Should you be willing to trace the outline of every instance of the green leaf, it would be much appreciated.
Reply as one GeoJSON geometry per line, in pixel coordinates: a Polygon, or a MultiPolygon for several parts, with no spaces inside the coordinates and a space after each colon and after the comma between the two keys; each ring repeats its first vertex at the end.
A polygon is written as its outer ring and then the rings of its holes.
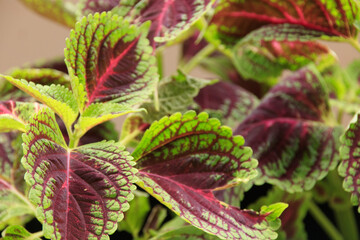
{"type": "Polygon", "coordinates": [[[63,0],[21,0],[21,2],[39,14],[64,25],[69,27],[73,27],[76,21],[75,6],[70,3],[69,1],[63,0]]]}
{"type": "Polygon", "coordinates": [[[8,101],[0,101],[0,132],[6,132],[14,130],[18,130],[24,132],[25,132],[25,126],[32,115],[38,111],[42,106],[37,103],[33,103],[17,102],[10,100],[8,101]]]}
{"type": "Polygon", "coordinates": [[[211,235],[193,226],[189,225],[184,225],[186,226],[177,226],[177,228],[173,229],[157,235],[150,239],[153,240],[217,240],[221,239],[213,235],[211,235]]]}
{"type": "Polygon", "coordinates": [[[23,223],[24,224],[29,220],[28,216],[34,214],[33,209],[28,206],[18,195],[18,191],[9,183],[4,180],[0,179],[0,231],[4,227],[8,225],[16,223],[17,224],[23,223]]]}
{"type": "Polygon", "coordinates": [[[145,109],[135,109],[126,104],[122,104],[114,103],[106,102],[108,103],[94,103],[87,107],[83,113],[80,117],[77,124],[75,126],[76,129],[79,129],[79,137],[86,133],[88,130],[97,125],[104,122],[118,117],[129,113],[142,111],[145,109]]]}
{"type": "Polygon", "coordinates": [[[58,84],[63,85],[67,85],[70,83],[70,79],[68,75],[63,72],[54,69],[48,68],[21,68],[11,71],[11,72],[10,76],[16,79],[25,79],[29,82],[32,82],[37,84],[46,85],[58,84]]]}
{"type": "Polygon", "coordinates": [[[209,80],[192,77],[186,75],[179,71],[178,70],[178,75],[164,79],[159,82],[158,91],[159,110],[156,110],[155,106],[153,101],[146,103],[140,106],[147,110],[147,114],[143,114],[145,122],[150,123],[163,117],[168,116],[175,112],[179,112],[183,113],[187,111],[189,107],[193,102],[194,97],[198,94],[200,89],[208,85],[214,84],[218,80],[209,80]]]}
{"type": "Polygon", "coordinates": [[[17,87],[30,95],[41,102],[45,104],[59,115],[64,122],[68,129],[69,129],[78,116],[78,107],[77,102],[72,92],[67,88],[63,86],[59,85],[52,85],[48,86],[46,85],[34,84],[33,82],[29,82],[25,80],[19,80],[14,78],[10,76],[6,76],[0,75],[17,87]]]}
{"type": "Polygon", "coordinates": [[[133,237],[138,237],[140,231],[146,219],[146,217],[150,210],[149,195],[145,193],[138,191],[134,191],[135,198],[134,200],[130,202],[130,208],[125,214],[124,221],[121,221],[118,225],[118,230],[122,231],[126,231],[132,234],[133,237]]]}
{"type": "Polygon", "coordinates": [[[133,167],[134,163],[128,152],[124,151],[124,147],[117,143],[104,141],[85,145],[71,149],[67,147],[58,125],[57,125],[54,113],[48,109],[43,109],[31,119],[23,138],[24,156],[21,161],[26,170],[25,179],[30,186],[29,198],[37,207],[37,217],[43,224],[44,237],[58,239],[108,239],[108,234],[112,234],[117,228],[117,223],[122,220],[123,214],[129,207],[128,201],[132,200],[133,196],[132,191],[136,188],[133,183],[137,181],[135,174],[137,170],[133,167]]]}
{"type": "Polygon", "coordinates": [[[8,227],[2,232],[3,240],[40,240],[41,238],[36,235],[29,232],[22,226],[18,225],[13,225],[8,227]]]}
{"type": "Polygon", "coordinates": [[[128,106],[139,104],[150,95],[153,90],[158,77],[156,65],[156,60],[153,54],[153,49],[149,46],[149,42],[146,37],[150,23],[146,23],[141,26],[132,25],[125,19],[110,13],[103,12],[102,14],[89,15],[76,24],[75,29],[71,31],[70,36],[66,41],[65,58],[71,80],[71,84],[81,112],[87,107],[95,102],[103,102],[110,101],[130,105],[128,106]]]}

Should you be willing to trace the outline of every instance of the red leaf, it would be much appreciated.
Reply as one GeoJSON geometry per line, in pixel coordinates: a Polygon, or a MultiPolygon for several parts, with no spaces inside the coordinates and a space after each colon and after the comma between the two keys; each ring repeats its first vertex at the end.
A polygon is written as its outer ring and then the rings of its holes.
{"type": "Polygon", "coordinates": [[[303,26],[307,29],[319,31],[330,36],[354,37],[356,33],[356,28],[352,24],[358,13],[358,7],[356,2],[352,0],[340,1],[341,0],[331,1],[309,0],[277,0],[273,1],[267,0],[260,0],[256,1],[250,0],[226,0],[221,2],[213,19],[212,22],[218,26],[219,33],[228,41],[232,41],[243,37],[252,31],[268,24],[294,24],[303,26]]]}
{"type": "Polygon", "coordinates": [[[327,98],[327,94],[322,83],[320,81],[315,69],[303,69],[285,79],[271,90],[264,98],[260,104],[240,125],[234,133],[244,136],[246,144],[252,148],[254,152],[254,157],[259,160],[259,167],[263,179],[280,187],[288,192],[307,190],[312,188],[317,180],[321,179],[326,175],[328,171],[334,168],[338,160],[338,137],[341,133],[340,129],[329,127],[321,123],[323,116],[328,112],[327,98]]]}

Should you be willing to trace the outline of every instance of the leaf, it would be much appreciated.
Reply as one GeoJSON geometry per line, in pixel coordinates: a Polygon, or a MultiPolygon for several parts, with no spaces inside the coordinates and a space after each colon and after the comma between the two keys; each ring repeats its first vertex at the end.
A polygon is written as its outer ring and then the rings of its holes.
{"type": "Polygon", "coordinates": [[[125,214],[124,221],[121,221],[118,226],[118,230],[122,231],[126,231],[132,234],[133,237],[138,237],[139,233],[150,210],[150,208],[149,195],[145,193],[138,191],[137,193],[135,190],[135,198],[134,200],[130,202],[130,209],[125,214]]]}
{"type": "Polygon", "coordinates": [[[75,127],[79,129],[79,136],[81,136],[93,127],[106,121],[110,120],[128,113],[137,112],[144,110],[142,109],[134,109],[125,104],[112,103],[108,102],[106,103],[94,103],[89,106],[86,109],[80,117],[75,127]]]}
{"type": "Polygon", "coordinates": [[[0,178],[0,230],[1,230],[8,225],[16,223],[17,224],[21,224],[19,223],[25,224],[28,219],[25,215],[33,215],[33,209],[29,208],[29,206],[21,199],[17,196],[16,192],[17,190],[8,182],[0,178]]]}
{"type": "Polygon", "coordinates": [[[130,25],[128,21],[116,16],[105,12],[101,14],[90,15],[86,18],[83,18],[70,33],[70,37],[66,40],[65,59],[72,81],[71,83],[77,100],[81,110],[84,110],[84,104],[88,106],[95,102],[115,101],[123,104],[132,105],[138,104],[151,93],[158,78],[157,71],[155,64],[155,58],[152,54],[153,50],[149,45],[146,35],[149,24],[144,24],[140,27],[134,25],[130,25]]]}
{"type": "Polygon", "coordinates": [[[116,230],[118,221],[122,220],[123,214],[129,207],[128,201],[133,198],[132,191],[136,188],[133,184],[137,179],[135,175],[136,169],[132,167],[134,163],[128,152],[124,151],[124,147],[114,142],[102,142],[80,146],[74,149],[67,148],[55,119],[54,113],[47,109],[43,109],[31,119],[26,132],[23,136],[24,146],[24,155],[22,163],[26,169],[25,179],[30,186],[29,198],[37,207],[37,217],[43,224],[44,237],[55,239],[85,239],[92,238],[103,239],[116,230]]]}
{"type": "Polygon", "coordinates": [[[167,78],[159,82],[158,91],[159,110],[156,110],[155,106],[153,101],[142,104],[141,106],[147,110],[147,114],[144,113],[143,116],[145,122],[150,123],[163,117],[168,116],[175,112],[181,112],[183,113],[187,111],[189,107],[193,102],[194,97],[198,94],[200,89],[208,85],[214,84],[218,80],[209,80],[192,77],[186,75],[179,71],[178,70],[178,75],[167,78]]]}
{"type": "Polygon", "coordinates": [[[211,8],[213,1],[209,0],[191,1],[193,0],[179,0],[175,1],[169,0],[147,0],[149,1],[133,0],[114,0],[105,2],[97,0],[84,0],[81,6],[83,15],[95,12],[107,11],[111,10],[115,13],[121,16],[125,16],[133,18],[133,22],[143,23],[147,21],[151,21],[151,25],[148,38],[154,47],[156,42],[165,42],[174,39],[184,31],[190,28],[191,25],[202,16],[211,8]]]}
{"type": "Polygon", "coordinates": [[[5,133],[0,133],[0,175],[2,176],[10,179],[11,170],[13,166],[13,162],[15,161],[15,151],[16,151],[12,144],[15,139],[16,139],[17,135],[15,132],[9,132],[5,133]]]}
{"type": "Polygon", "coordinates": [[[248,0],[225,0],[220,3],[212,20],[212,23],[217,26],[218,33],[221,39],[228,43],[233,43],[242,38],[252,31],[268,24],[289,24],[298,25],[300,29],[306,29],[320,32],[324,35],[331,36],[338,36],[346,38],[350,38],[356,36],[356,30],[352,25],[354,21],[358,18],[359,9],[356,1],[352,0],[336,1],[304,0],[297,0],[291,1],[277,0],[273,1],[267,0],[256,1],[248,0]]]}
{"type": "Polygon", "coordinates": [[[41,106],[37,103],[33,103],[17,102],[10,100],[8,101],[0,101],[0,132],[6,132],[14,130],[18,130],[24,132],[25,132],[25,125],[27,124],[28,120],[33,114],[39,110],[41,106]]]}
{"type": "Polygon", "coordinates": [[[262,41],[256,44],[248,44],[237,49],[234,54],[234,64],[243,77],[257,80],[261,82],[267,82],[268,79],[279,77],[284,70],[287,69],[294,71],[312,62],[320,62],[326,55],[330,53],[327,47],[316,42],[309,41],[305,42],[295,41],[279,41],[274,40],[270,41],[262,41]]]}
{"type": "Polygon", "coordinates": [[[200,111],[205,111],[209,113],[211,117],[215,117],[221,120],[222,124],[229,126],[232,128],[236,127],[251,111],[255,108],[259,101],[254,95],[248,92],[242,88],[234,84],[221,81],[213,85],[207,86],[200,90],[199,94],[194,98],[195,102],[200,106],[200,111]]]}
{"type": "MultiPolygon", "coordinates": [[[[343,136],[342,135],[341,141],[342,143],[340,151],[342,160],[340,164],[338,169],[339,173],[344,179],[343,183],[343,187],[346,191],[351,193],[351,201],[353,205],[359,206],[360,202],[359,198],[360,194],[359,177],[360,179],[359,168],[359,157],[358,150],[359,148],[358,139],[360,135],[359,120],[359,114],[356,115],[343,136]]],[[[360,207],[358,207],[358,211],[360,212],[360,207]]]]}
{"type": "Polygon", "coordinates": [[[309,194],[298,193],[294,194],[290,194],[281,190],[277,188],[270,190],[266,196],[259,199],[248,207],[256,209],[259,208],[263,205],[269,204],[275,202],[285,202],[289,204],[289,205],[280,217],[281,221],[281,227],[279,230],[279,239],[296,240],[308,239],[303,220],[307,214],[309,204],[311,199],[309,194]]]}
{"type": "Polygon", "coordinates": [[[14,226],[10,226],[5,229],[2,234],[3,238],[3,240],[40,240],[41,238],[35,236],[26,230],[23,226],[17,225],[12,225],[14,226]]]}
{"type": "Polygon", "coordinates": [[[151,240],[185,240],[189,239],[194,240],[216,240],[221,239],[213,235],[208,234],[201,230],[190,225],[186,225],[188,226],[184,226],[178,227],[179,228],[164,233],[156,236],[151,240]]]}
{"type": "Polygon", "coordinates": [[[296,192],[311,189],[317,181],[325,177],[329,170],[333,170],[338,161],[338,137],[342,131],[339,127],[329,127],[322,123],[328,112],[327,94],[320,76],[314,66],[300,70],[289,76],[271,90],[263,99],[256,109],[240,124],[234,133],[241,134],[246,139],[245,144],[253,149],[255,158],[259,160],[259,170],[261,174],[259,182],[266,181],[273,184],[289,192],[296,192]]]}
{"type": "Polygon", "coordinates": [[[30,82],[43,85],[50,85],[54,84],[67,85],[70,81],[69,76],[65,73],[54,69],[46,68],[18,68],[20,69],[16,69],[11,72],[11,77],[15,78],[16,79],[24,79],[30,82]]]}
{"type": "Polygon", "coordinates": [[[67,127],[69,129],[78,116],[78,106],[75,98],[72,92],[67,88],[63,86],[59,85],[52,85],[48,86],[46,85],[34,84],[33,82],[29,82],[25,80],[19,80],[14,78],[10,76],[6,76],[0,75],[17,87],[30,95],[41,102],[45,104],[50,108],[56,112],[62,119],[67,127]]]}
{"type": "Polygon", "coordinates": [[[197,115],[192,110],[183,115],[177,113],[153,123],[150,128],[146,131],[142,140],[132,154],[137,162],[137,166],[140,170],[138,176],[141,180],[137,184],[181,217],[195,226],[209,233],[214,234],[224,239],[240,239],[276,238],[276,233],[267,225],[271,224],[266,220],[267,214],[259,214],[253,211],[240,209],[230,206],[224,207],[219,201],[214,198],[212,191],[228,187],[239,182],[245,182],[253,178],[256,174],[256,160],[251,159],[251,150],[242,146],[245,140],[240,136],[233,136],[230,128],[221,125],[217,119],[208,119],[208,115],[204,113],[197,115]]]}
{"type": "Polygon", "coordinates": [[[76,20],[75,9],[76,9],[74,6],[70,5],[70,3],[65,0],[21,0],[22,3],[39,14],[57,22],[69,27],[73,27],[75,24],[76,20]]]}
{"type": "Polygon", "coordinates": [[[126,146],[136,148],[136,147],[141,140],[144,132],[151,125],[149,124],[144,122],[144,120],[141,114],[132,114],[127,117],[123,123],[120,137],[120,141],[124,143],[126,146]]]}

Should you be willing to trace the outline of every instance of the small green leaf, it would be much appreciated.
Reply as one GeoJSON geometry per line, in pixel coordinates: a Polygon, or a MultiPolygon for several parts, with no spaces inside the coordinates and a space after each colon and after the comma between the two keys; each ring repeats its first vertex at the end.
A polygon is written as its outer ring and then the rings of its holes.
{"type": "Polygon", "coordinates": [[[163,117],[168,116],[175,112],[179,112],[183,113],[187,111],[189,107],[193,102],[193,98],[198,94],[200,89],[208,85],[214,84],[218,80],[209,80],[192,77],[186,75],[179,71],[178,75],[164,79],[159,82],[158,92],[159,110],[156,109],[153,102],[145,103],[140,106],[146,109],[148,113],[143,115],[145,122],[150,123],[163,117]]]}
{"type": "Polygon", "coordinates": [[[72,92],[67,88],[63,86],[59,85],[49,85],[51,86],[36,84],[32,83],[25,80],[19,80],[14,78],[10,76],[6,76],[0,75],[19,88],[41,102],[45,104],[54,111],[61,117],[65,124],[69,129],[78,116],[78,107],[77,102],[72,92]]]}
{"type": "Polygon", "coordinates": [[[14,226],[10,226],[5,229],[2,234],[3,238],[3,240],[40,240],[41,238],[35,236],[26,230],[23,226],[17,225],[12,225],[14,226]]]}
{"type": "Polygon", "coordinates": [[[97,125],[104,122],[118,117],[129,113],[142,111],[145,109],[135,109],[126,104],[122,104],[114,103],[106,102],[108,103],[94,103],[87,107],[83,113],[80,117],[77,124],[76,124],[75,128],[80,130],[78,135],[81,136],[87,132],[88,130],[97,125]]]}

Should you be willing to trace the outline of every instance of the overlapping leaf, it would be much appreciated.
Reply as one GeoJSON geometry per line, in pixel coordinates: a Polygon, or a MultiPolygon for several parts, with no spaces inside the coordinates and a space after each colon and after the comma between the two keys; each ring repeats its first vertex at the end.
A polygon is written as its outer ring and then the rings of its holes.
{"type": "MultiPolygon", "coordinates": [[[[65,73],[61,71],[49,68],[18,68],[20,69],[16,69],[11,72],[11,76],[16,79],[25,79],[29,82],[32,82],[37,84],[46,85],[58,84],[63,85],[68,85],[70,81],[69,76],[65,73]]],[[[57,66],[51,66],[50,62],[49,67],[55,67],[57,66]]],[[[59,65],[58,67],[61,68],[59,65]]]]}
{"type": "Polygon", "coordinates": [[[13,130],[19,130],[25,132],[25,126],[31,116],[35,113],[40,109],[40,105],[37,103],[32,103],[18,102],[9,100],[7,101],[0,101],[0,132],[7,132],[13,130]]]}
{"type": "Polygon", "coordinates": [[[267,220],[270,215],[274,214],[275,219],[281,212],[275,213],[271,210],[260,213],[248,210],[243,210],[230,206],[224,207],[219,201],[214,198],[212,191],[223,188],[241,181],[245,182],[252,178],[256,175],[256,160],[251,159],[251,149],[242,146],[245,140],[240,136],[233,136],[230,128],[222,126],[217,119],[209,119],[206,113],[196,114],[192,111],[183,114],[177,113],[169,117],[165,117],[152,124],[133,153],[134,157],[137,161],[140,171],[138,175],[141,181],[137,183],[181,217],[195,226],[209,233],[214,234],[223,239],[242,239],[277,238],[271,226],[272,222],[267,220]]]}
{"type": "Polygon", "coordinates": [[[69,27],[73,27],[75,25],[76,19],[75,11],[76,9],[75,7],[65,0],[21,0],[25,5],[40,14],[48,18],[57,22],[65,25],[69,27]]]}
{"type": "Polygon", "coordinates": [[[71,32],[69,37],[66,42],[65,57],[70,76],[72,77],[72,86],[81,110],[95,102],[114,101],[130,105],[138,104],[150,94],[158,77],[155,65],[155,59],[152,55],[153,50],[149,45],[146,35],[149,24],[144,24],[140,27],[134,25],[130,25],[128,21],[109,13],[90,15],[81,20],[71,32]]]}
{"type": "Polygon", "coordinates": [[[31,186],[29,197],[32,202],[38,206],[37,216],[43,223],[44,237],[55,239],[86,239],[91,238],[100,239],[107,238],[107,234],[113,233],[117,227],[117,222],[123,218],[123,212],[127,210],[129,206],[127,202],[133,198],[132,191],[135,187],[132,183],[136,181],[134,165],[128,152],[123,151],[124,147],[112,142],[103,142],[85,145],[74,149],[67,149],[66,145],[55,119],[54,113],[48,109],[44,109],[34,116],[27,128],[27,132],[23,135],[24,147],[24,155],[22,162],[27,171],[24,178],[31,186]]]}
{"type": "Polygon", "coordinates": [[[195,97],[195,101],[200,107],[200,111],[205,111],[209,113],[211,117],[215,117],[221,120],[222,124],[229,126],[233,128],[237,126],[257,105],[259,101],[254,95],[250,93],[238,86],[227,82],[222,81],[220,82],[206,87],[200,90],[199,94],[195,97]]]}
{"type": "Polygon", "coordinates": [[[150,0],[146,1],[136,0],[114,0],[110,1],[88,0],[84,0],[81,6],[84,15],[95,12],[107,11],[111,10],[115,13],[121,16],[127,16],[133,18],[133,21],[142,23],[147,21],[151,21],[151,25],[149,35],[149,39],[154,47],[155,45],[154,39],[157,42],[164,42],[173,39],[183,31],[187,29],[207,11],[211,7],[213,0],[202,0],[198,1],[190,0],[179,0],[175,1],[171,0],[150,0]]]}
{"type": "Polygon", "coordinates": [[[71,124],[75,121],[78,116],[78,107],[77,102],[72,92],[67,88],[61,85],[43,85],[37,84],[23,80],[19,80],[14,78],[10,76],[3,76],[4,78],[17,87],[30,95],[41,102],[45,104],[56,112],[62,119],[67,127],[70,128],[71,124]]]}
{"type": "MultiPolygon", "coordinates": [[[[339,167],[339,174],[344,177],[343,187],[347,191],[351,193],[351,202],[355,205],[360,205],[360,187],[359,182],[360,175],[359,168],[360,164],[359,159],[360,159],[359,154],[359,143],[360,131],[359,114],[357,114],[356,117],[347,130],[342,138],[342,142],[341,155],[342,161],[339,167]]],[[[358,210],[360,213],[360,206],[358,210]]]]}
{"type": "Polygon", "coordinates": [[[133,147],[135,148],[141,140],[142,136],[145,131],[150,125],[150,124],[145,122],[142,115],[138,114],[134,114],[129,116],[125,119],[125,120],[123,124],[121,133],[120,137],[120,141],[127,145],[125,146],[133,147]]]}
{"type": "Polygon", "coordinates": [[[329,51],[327,47],[316,42],[308,41],[304,42],[296,41],[279,41],[274,40],[270,41],[261,41],[255,44],[248,44],[237,49],[234,55],[234,63],[238,70],[244,78],[251,78],[265,83],[268,79],[279,77],[284,69],[288,69],[294,71],[312,62],[319,62],[323,56],[329,53],[329,51]]]}
{"type": "Polygon", "coordinates": [[[246,145],[251,147],[254,152],[254,157],[259,160],[259,169],[261,173],[261,179],[274,184],[287,191],[291,192],[311,189],[318,180],[326,176],[327,172],[336,166],[338,159],[338,138],[341,133],[341,129],[327,126],[321,122],[328,111],[327,98],[327,93],[321,81],[321,77],[315,68],[311,67],[302,69],[289,76],[271,90],[264,98],[260,104],[240,125],[234,133],[241,134],[246,140],[246,145]]]}
{"type": "Polygon", "coordinates": [[[277,0],[273,1],[267,0],[254,1],[250,0],[225,0],[220,3],[214,16],[212,22],[218,26],[218,31],[221,38],[226,42],[235,42],[246,35],[250,32],[265,25],[272,24],[291,24],[299,26],[299,31],[308,30],[316,31],[328,36],[353,37],[356,35],[356,30],[353,24],[358,17],[358,6],[356,0],[332,1],[310,0],[296,0],[292,1],[282,0],[277,0]]]}
{"type": "Polygon", "coordinates": [[[39,233],[38,235],[32,234],[26,230],[23,226],[19,225],[12,225],[7,228],[2,232],[3,240],[41,240],[39,233]]]}
{"type": "Polygon", "coordinates": [[[277,188],[274,188],[265,196],[259,199],[253,204],[250,205],[251,208],[257,208],[263,205],[278,201],[285,202],[289,204],[288,208],[286,209],[280,217],[281,221],[281,227],[278,232],[279,232],[279,240],[299,240],[308,239],[308,238],[303,221],[307,213],[309,205],[311,199],[309,194],[298,193],[292,194],[287,193],[277,188]]]}
{"type": "Polygon", "coordinates": [[[168,116],[175,112],[179,112],[183,113],[187,111],[189,107],[193,102],[194,97],[198,94],[200,89],[208,85],[214,84],[217,80],[209,80],[188,76],[179,71],[177,75],[161,80],[159,84],[157,94],[158,92],[159,110],[156,109],[153,101],[140,105],[147,110],[147,114],[143,114],[145,122],[150,123],[163,117],[168,116]]]}

